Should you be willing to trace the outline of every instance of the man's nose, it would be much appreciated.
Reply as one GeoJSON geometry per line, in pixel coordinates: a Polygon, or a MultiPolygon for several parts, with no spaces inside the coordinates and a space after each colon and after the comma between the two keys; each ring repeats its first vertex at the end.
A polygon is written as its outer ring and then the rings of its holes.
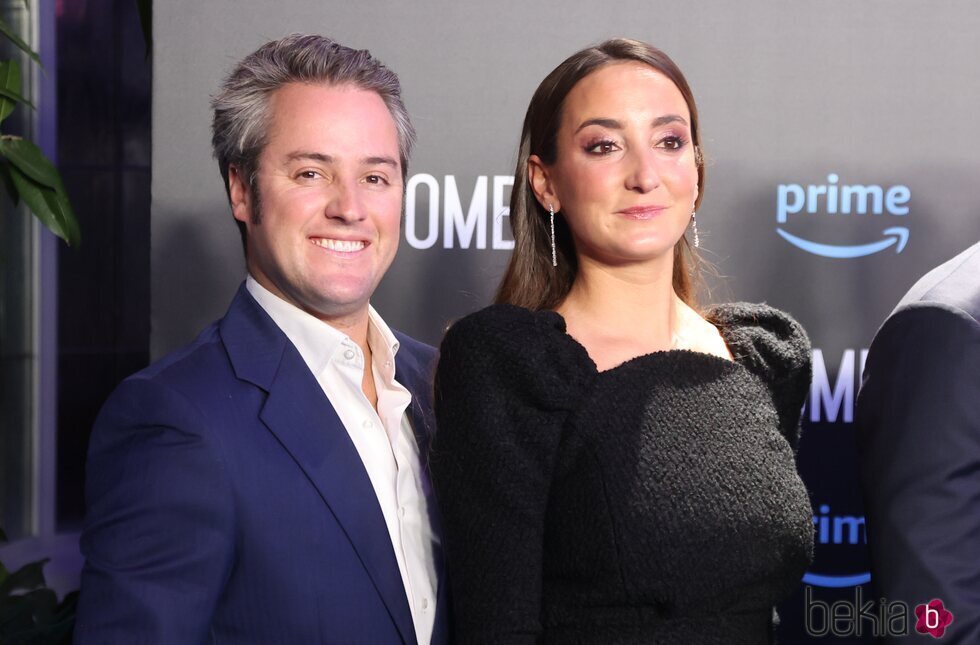
{"type": "Polygon", "coordinates": [[[335,182],[331,188],[330,196],[327,202],[325,212],[326,217],[350,222],[359,221],[365,218],[364,210],[359,195],[357,180],[345,179],[335,182]]]}

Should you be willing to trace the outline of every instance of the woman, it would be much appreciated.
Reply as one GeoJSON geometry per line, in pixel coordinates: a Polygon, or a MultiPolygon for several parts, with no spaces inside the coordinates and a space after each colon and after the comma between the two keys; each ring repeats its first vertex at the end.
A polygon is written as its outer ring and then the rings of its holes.
{"type": "Polygon", "coordinates": [[[430,461],[441,513],[458,643],[768,643],[772,638],[773,605],[795,589],[812,555],[812,516],[806,492],[793,464],[799,418],[810,376],[808,339],[795,320],[765,305],[734,304],[698,312],[692,279],[697,273],[695,212],[702,196],[704,175],[695,102],[683,75],[664,53],[638,41],[612,40],[572,55],[544,80],[533,97],[525,119],[511,205],[515,250],[493,306],[460,320],[443,341],[436,385],[438,430],[430,461]]]}

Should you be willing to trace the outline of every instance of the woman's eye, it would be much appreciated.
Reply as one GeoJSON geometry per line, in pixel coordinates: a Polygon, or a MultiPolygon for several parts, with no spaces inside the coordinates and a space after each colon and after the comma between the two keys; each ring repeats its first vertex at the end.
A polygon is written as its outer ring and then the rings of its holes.
{"type": "Polygon", "coordinates": [[[664,148],[671,150],[679,150],[683,148],[686,143],[684,138],[677,136],[668,136],[661,140],[659,145],[664,148]]]}
{"type": "Polygon", "coordinates": [[[585,147],[586,152],[593,154],[608,154],[615,151],[617,148],[616,143],[605,138],[604,140],[596,141],[590,143],[585,147]]]}

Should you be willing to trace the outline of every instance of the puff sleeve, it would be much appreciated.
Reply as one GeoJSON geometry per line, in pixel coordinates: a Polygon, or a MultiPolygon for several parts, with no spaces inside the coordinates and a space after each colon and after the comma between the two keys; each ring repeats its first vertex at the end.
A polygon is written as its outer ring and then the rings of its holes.
{"type": "Polygon", "coordinates": [[[533,312],[507,305],[497,305],[462,319],[449,330],[442,344],[436,378],[435,407],[438,426],[430,456],[432,476],[443,519],[445,549],[454,616],[454,643],[514,644],[536,642],[542,630],[540,619],[544,522],[553,472],[565,421],[591,376],[588,354],[565,334],[564,319],[551,312],[533,312]]]}
{"type": "Polygon", "coordinates": [[[737,359],[760,377],[769,388],[779,419],[780,431],[795,451],[799,441],[801,412],[808,393],[812,374],[810,341],[803,327],[788,314],[766,304],[736,303],[713,311],[710,316],[717,323],[732,329],[729,344],[737,359]]]}

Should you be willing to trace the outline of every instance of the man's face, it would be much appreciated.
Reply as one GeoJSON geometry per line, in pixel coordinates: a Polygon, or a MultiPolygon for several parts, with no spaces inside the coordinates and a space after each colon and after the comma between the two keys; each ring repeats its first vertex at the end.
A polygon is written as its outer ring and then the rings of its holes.
{"type": "Polygon", "coordinates": [[[234,217],[247,225],[248,267],[252,276],[269,291],[326,322],[364,314],[370,297],[393,260],[398,245],[403,186],[397,132],[393,118],[378,94],[348,85],[337,86],[291,83],[274,92],[270,102],[270,128],[254,180],[257,191],[250,191],[243,176],[233,169],[230,181],[234,217]]]}

